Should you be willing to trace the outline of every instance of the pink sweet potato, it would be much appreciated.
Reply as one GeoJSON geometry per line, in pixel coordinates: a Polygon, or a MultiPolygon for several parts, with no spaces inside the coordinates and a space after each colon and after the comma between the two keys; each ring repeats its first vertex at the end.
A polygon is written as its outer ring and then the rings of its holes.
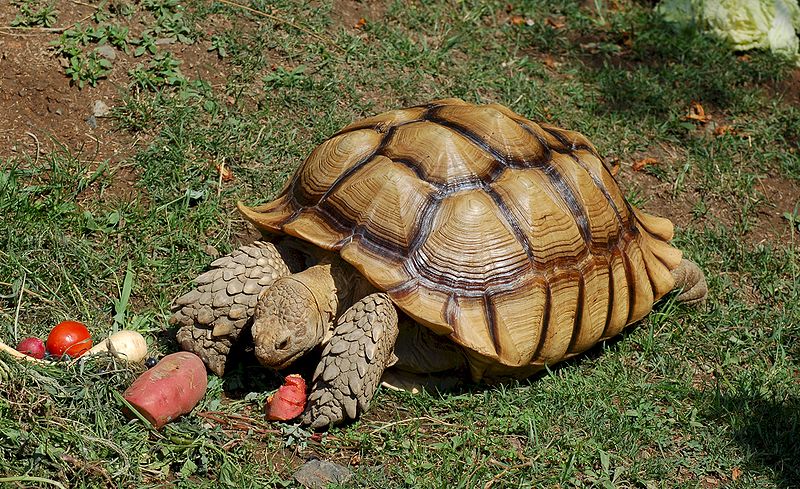
{"type": "Polygon", "coordinates": [[[155,366],[138,377],[122,396],[141,413],[154,427],[159,428],[183,414],[190,412],[204,396],[207,388],[207,375],[205,366],[202,361],[197,355],[187,352],[178,352],[166,356],[155,366]]]}
{"type": "Polygon", "coordinates": [[[306,385],[304,380],[299,374],[290,374],[285,379],[285,384],[278,388],[277,392],[268,398],[267,402],[266,411],[267,419],[272,420],[287,421],[295,418],[302,414],[305,408],[306,400],[306,385]]]}

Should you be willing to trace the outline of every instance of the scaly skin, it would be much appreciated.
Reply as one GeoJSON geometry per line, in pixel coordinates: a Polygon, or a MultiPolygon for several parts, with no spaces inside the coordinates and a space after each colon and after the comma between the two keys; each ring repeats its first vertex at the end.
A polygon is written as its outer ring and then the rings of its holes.
{"type": "Polygon", "coordinates": [[[302,422],[314,429],[322,428],[348,420],[353,420],[368,409],[384,371],[392,358],[394,345],[398,335],[398,316],[394,305],[385,293],[374,293],[363,298],[347,310],[338,320],[331,339],[324,348],[321,360],[314,374],[313,383],[305,414],[302,422]]]}
{"type": "Polygon", "coordinates": [[[210,269],[195,280],[197,287],[175,301],[170,324],[179,326],[177,337],[182,349],[196,353],[205,362],[209,369],[218,375],[223,375],[227,357],[231,347],[237,340],[254,314],[257,298],[261,291],[278,278],[289,275],[290,271],[280,253],[272,243],[257,242],[243,247],[213,262],[210,269]]]}

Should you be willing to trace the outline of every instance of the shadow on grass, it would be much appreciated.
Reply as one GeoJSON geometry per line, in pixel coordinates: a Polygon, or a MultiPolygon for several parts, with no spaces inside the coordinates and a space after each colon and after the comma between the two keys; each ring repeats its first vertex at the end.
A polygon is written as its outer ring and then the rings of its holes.
{"type": "Polygon", "coordinates": [[[677,29],[663,21],[652,11],[630,19],[628,23],[590,33],[582,38],[580,44],[583,54],[579,56],[587,67],[582,72],[584,77],[597,85],[602,95],[595,110],[600,113],[615,113],[636,119],[648,114],[661,118],[686,109],[690,101],[697,100],[707,106],[734,112],[747,110],[749,101],[748,93],[753,87],[762,86],[768,90],[778,81],[789,75],[792,63],[765,53],[753,52],[741,57],[733,53],[720,41],[693,29],[677,29]],[[586,50],[586,45],[595,47],[598,51],[586,50]]]}
{"type": "Polygon", "coordinates": [[[710,418],[729,425],[734,439],[746,451],[750,466],[742,467],[743,471],[761,472],[765,469],[772,473],[772,477],[776,485],[783,488],[800,488],[800,401],[791,397],[783,402],[766,400],[748,396],[729,397],[717,395],[706,415],[710,418]]]}

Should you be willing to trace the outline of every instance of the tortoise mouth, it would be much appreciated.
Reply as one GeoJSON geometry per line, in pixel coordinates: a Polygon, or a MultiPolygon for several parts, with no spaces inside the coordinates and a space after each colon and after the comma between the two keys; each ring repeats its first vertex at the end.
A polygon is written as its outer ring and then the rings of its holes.
{"type": "Polygon", "coordinates": [[[278,356],[274,350],[270,351],[265,348],[257,346],[255,349],[256,356],[261,364],[267,367],[277,370],[282,370],[290,366],[297,360],[303,356],[306,352],[301,350],[293,353],[288,356],[281,356],[277,362],[276,360],[278,356]]]}

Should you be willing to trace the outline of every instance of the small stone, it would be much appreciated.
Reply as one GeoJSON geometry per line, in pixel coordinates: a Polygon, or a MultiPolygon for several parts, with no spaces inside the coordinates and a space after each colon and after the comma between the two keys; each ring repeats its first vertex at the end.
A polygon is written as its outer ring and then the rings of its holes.
{"type": "Polygon", "coordinates": [[[174,37],[168,37],[166,38],[159,38],[155,41],[155,45],[161,46],[162,45],[168,45],[173,44],[178,40],[174,37]]]}
{"type": "Polygon", "coordinates": [[[96,118],[93,114],[88,117],[87,116],[86,123],[94,130],[97,126],[97,122],[96,118]]]}
{"type": "Polygon", "coordinates": [[[204,252],[211,257],[217,259],[220,255],[220,253],[218,249],[212,245],[206,245],[202,248],[204,252]]]}
{"type": "Polygon", "coordinates": [[[115,60],[117,55],[115,49],[111,46],[107,45],[103,45],[96,48],[95,51],[97,54],[111,61],[115,60]]]}
{"type": "Polygon", "coordinates": [[[108,115],[111,111],[105,103],[101,100],[95,100],[92,109],[92,115],[96,117],[104,117],[108,115]]]}
{"type": "Polygon", "coordinates": [[[342,485],[349,481],[352,476],[352,472],[348,468],[336,463],[322,460],[315,459],[307,462],[294,474],[294,479],[300,484],[310,489],[324,489],[332,484],[342,485]]]}

